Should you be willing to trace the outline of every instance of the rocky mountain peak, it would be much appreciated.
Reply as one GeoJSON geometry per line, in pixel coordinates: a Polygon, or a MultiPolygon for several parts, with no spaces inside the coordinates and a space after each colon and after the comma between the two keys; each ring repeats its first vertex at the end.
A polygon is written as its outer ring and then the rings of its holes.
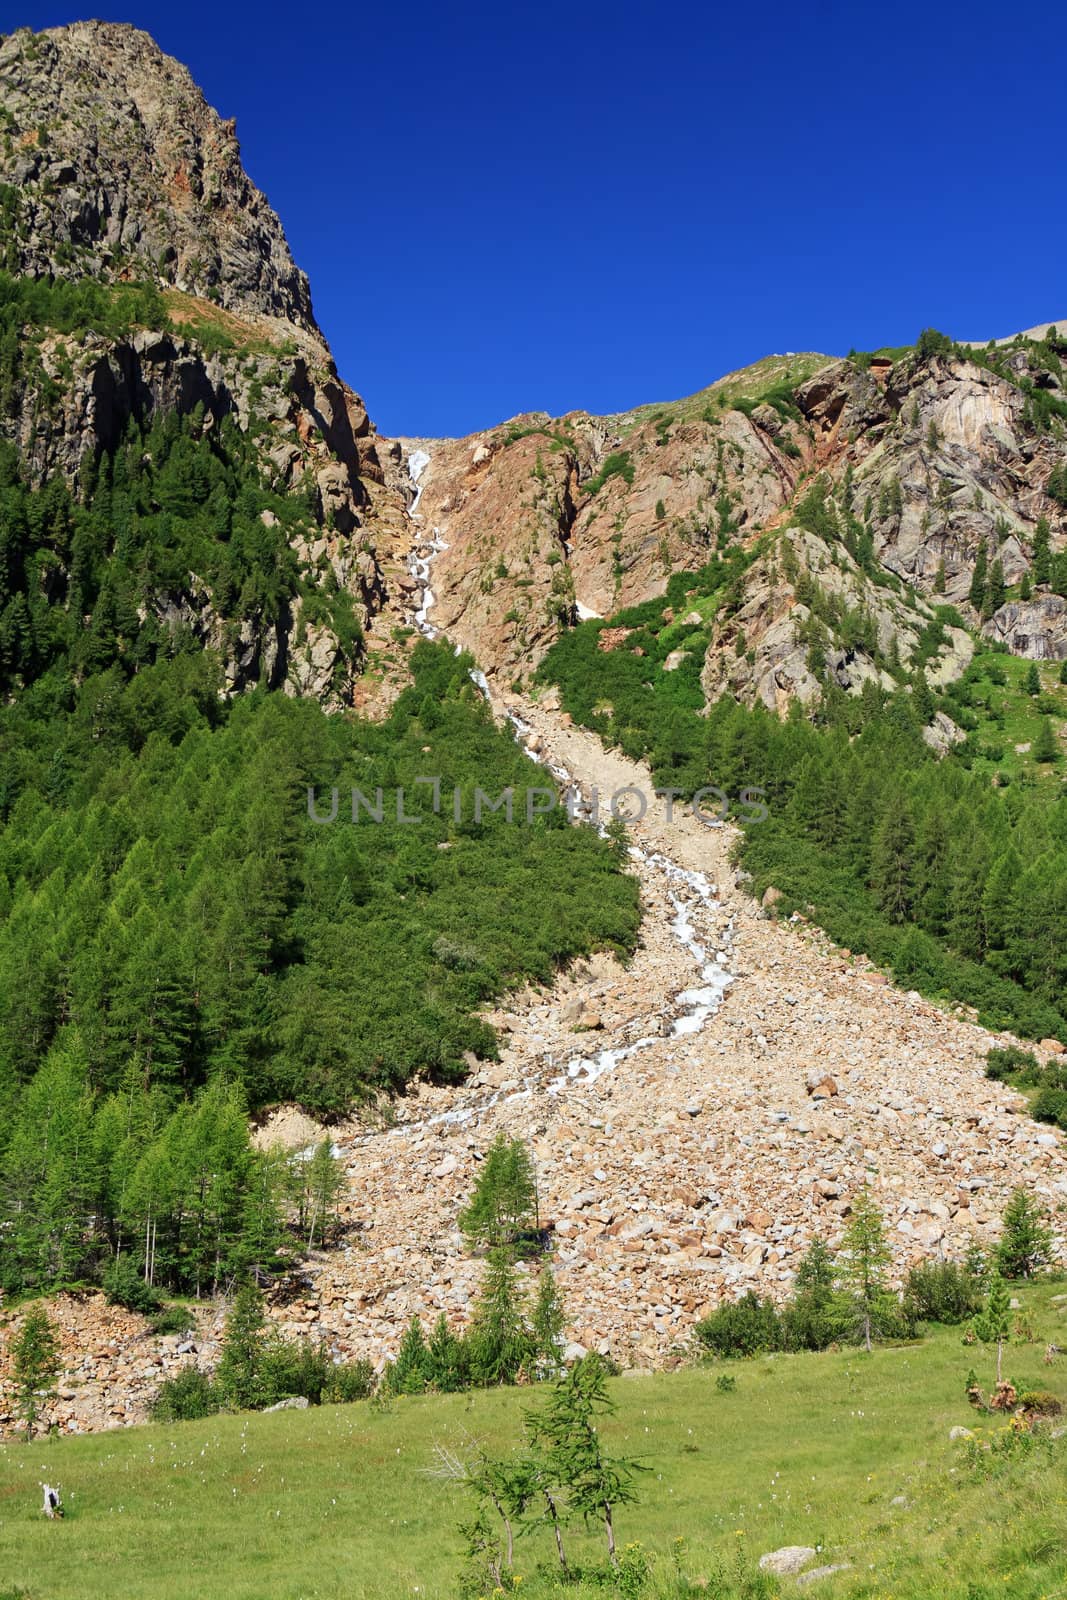
{"type": "Polygon", "coordinates": [[[307,278],[295,265],[278,216],[243,170],[234,121],[221,118],[208,104],[185,67],[165,54],[146,33],[129,25],[89,21],[35,33],[22,28],[0,42],[0,88],[4,125],[0,142],[0,178],[19,214],[6,242],[4,266],[16,273],[111,280],[154,278],[240,314],[280,318],[321,338],[313,315],[307,278]]]}

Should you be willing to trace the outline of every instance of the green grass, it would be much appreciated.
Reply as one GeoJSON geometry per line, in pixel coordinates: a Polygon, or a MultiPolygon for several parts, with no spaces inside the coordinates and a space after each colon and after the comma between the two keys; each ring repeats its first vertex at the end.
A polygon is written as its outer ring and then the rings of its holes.
{"type": "Polygon", "coordinates": [[[1057,790],[1062,783],[1067,761],[1063,759],[1054,764],[1038,764],[1031,751],[1018,752],[1015,745],[1034,744],[1044,715],[1041,706],[1050,704],[1056,708],[1049,715],[1055,733],[1061,737],[1067,718],[1067,685],[1059,684],[1059,662],[1036,662],[1041,683],[1041,698],[1029,696],[1023,685],[1033,662],[998,652],[983,650],[976,654],[965,676],[970,692],[969,709],[978,721],[970,741],[977,751],[973,764],[975,771],[1000,774],[1018,782],[1020,778],[1057,790]],[[1003,686],[989,680],[988,669],[1001,670],[1007,681],[1003,686]]]}
{"type": "MultiPolygon", "coordinates": [[[[658,1555],[656,1594],[696,1593],[670,1584],[669,1548],[678,1536],[689,1542],[682,1566],[691,1578],[708,1578],[741,1547],[752,1557],[791,1542],[824,1546],[822,1561],[849,1560],[853,1569],[811,1592],[851,1600],[1036,1600],[1067,1594],[1067,1522],[1062,1449],[1008,1464],[987,1481],[969,1465],[967,1447],[948,1441],[952,1425],[976,1425],[962,1389],[970,1365],[990,1384],[993,1361],[988,1348],[962,1348],[959,1329],[945,1329],[912,1346],[731,1363],[737,1391],[717,1393],[712,1368],[615,1381],[619,1415],[605,1428],[611,1448],[644,1457],[640,1505],[618,1512],[620,1543],[636,1540],[658,1555]]],[[[515,1438],[521,1410],[537,1393],[515,1390],[400,1400],[387,1412],[367,1404],[136,1429],[77,1439],[7,1444],[0,1452],[0,1581],[38,1600],[182,1600],[225,1595],[228,1600],[357,1600],[408,1595],[435,1600],[456,1594],[461,1559],[455,1524],[465,1504],[462,1490],[426,1475],[435,1441],[461,1449],[470,1434],[499,1449],[515,1438]],[[39,1516],[40,1480],[61,1484],[68,1514],[60,1525],[39,1516]]],[[[1007,1350],[1004,1369],[1020,1383],[1067,1393],[1067,1365],[1042,1366],[1045,1340],[1067,1341],[1067,1304],[1051,1304],[1056,1286],[1017,1287],[1037,1338],[1007,1350]]],[[[537,1568],[550,1552],[540,1532],[519,1542],[516,1564],[526,1595],[551,1592],[537,1568]]],[[[574,1555],[590,1561],[600,1554],[593,1538],[574,1536],[574,1555]]],[[[575,1597],[595,1592],[590,1584],[567,1591],[575,1597]]]]}
{"type": "Polygon", "coordinates": [[[711,406],[715,414],[719,412],[721,395],[725,396],[725,407],[733,406],[737,400],[756,400],[766,392],[787,383],[796,387],[834,361],[835,357],[813,352],[801,352],[788,356],[778,355],[768,356],[739,371],[728,374],[694,394],[675,401],[643,405],[611,418],[623,433],[640,426],[653,417],[661,418],[663,423],[683,422],[702,415],[711,406]]]}

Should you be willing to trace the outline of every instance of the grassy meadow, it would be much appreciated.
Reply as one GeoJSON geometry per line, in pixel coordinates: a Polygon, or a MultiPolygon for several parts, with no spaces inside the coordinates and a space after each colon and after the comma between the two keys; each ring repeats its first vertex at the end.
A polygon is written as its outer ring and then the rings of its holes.
{"type": "MultiPolygon", "coordinates": [[[[752,1579],[758,1555],[790,1543],[821,1547],[820,1563],[850,1562],[850,1570],[812,1585],[811,1593],[841,1600],[1038,1600],[1067,1595],[1067,1439],[996,1456],[948,1438],[954,1424],[1004,1433],[1000,1418],[978,1418],[963,1395],[969,1367],[991,1388],[994,1358],[989,1347],[961,1345],[961,1329],[942,1329],[913,1345],[758,1359],[613,1380],[618,1415],[605,1427],[611,1450],[643,1458],[639,1504],[617,1512],[620,1547],[636,1541],[655,1558],[650,1586],[628,1590],[586,1581],[565,1591],[575,1597],[614,1593],[761,1597],[780,1590],[752,1579]],[[736,1380],[731,1393],[716,1387],[722,1373],[736,1380]]],[[[517,1438],[522,1409],[537,1401],[537,1391],[515,1389],[239,1416],[0,1447],[0,1594],[39,1600],[193,1600],[366,1600],[406,1595],[436,1600],[459,1595],[463,1548],[456,1524],[469,1510],[463,1487],[432,1477],[435,1443],[463,1452],[471,1437],[501,1451],[517,1438]],[[49,1524],[40,1514],[40,1481],[61,1485],[68,1516],[49,1524]]],[[[1067,1300],[1048,1284],[1021,1287],[1016,1339],[1005,1353],[1005,1375],[1067,1398],[1067,1357],[1045,1366],[1046,1342],[1067,1341],[1067,1300]]],[[[549,1535],[541,1530],[520,1538],[515,1566],[527,1595],[555,1593],[549,1535]]],[[[577,1532],[570,1537],[576,1562],[601,1561],[599,1540],[577,1532]]],[[[800,1592],[789,1578],[779,1580],[782,1594],[800,1592]]]]}

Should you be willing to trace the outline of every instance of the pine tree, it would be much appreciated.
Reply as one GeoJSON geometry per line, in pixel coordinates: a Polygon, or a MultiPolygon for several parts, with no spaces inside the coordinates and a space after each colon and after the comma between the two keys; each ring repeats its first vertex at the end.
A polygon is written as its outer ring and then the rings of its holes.
{"type": "Polygon", "coordinates": [[[563,1336],[565,1319],[565,1310],[552,1269],[546,1264],[541,1269],[531,1322],[536,1355],[537,1375],[542,1378],[557,1378],[562,1367],[563,1336]]]}
{"type": "Polygon", "coordinates": [[[480,1294],[467,1338],[472,1378],[483,1385],[512,1383],[535,1355],[535,1344],[526,1316],[526,1312],[517,1272],[509,1252],[501,1249],[491,1252],[487,1261],[480,1294]]]}
{"type": "Polygon", "coordinates": [[[1002,1220],[1002,1231],[996,1254],[999,1267],[1003,1275],[1010,1278],[1029,1278],[1051,1259],[1053,1236],[1042,1210],[1025,1188],[1020,1187],[1014,1190],[1005,1209],[1002,1220]]]}
{"type": "Polygon", "coordinates": [[[991,565],[981,610],[983,618],[987,620],[1004,604],[1007,590],[1001,561],[998,557],[991,565]]]}
{"type": "Polygon", "coordinates": [[[33,1305],[29,1309],[11,1347],[12,1370],[16,1391],[17,1408],[25,1424],[27,1442],[32,1439],[43,1402],[49,1398],[61,1366],[58,1331],[41,1305],[33,1305]]]}
{"type": "Polygon", "coordinates": [[[266,1392],[263,1367],[267,1344],[266,1321],[262,1293],[250,1282],[239,1289],[226,1321],[222,1350],[216,1376],[217,1382],[228,1403],[238,1410],[256,1409],[263,1405],[266,1392]]]}
{"type": "Polygon", "coordinates": [[[988,565],[988,556],[984,541],[979,547],[976,556],[968,598],[973,607],[981,614],[985,601],[988,565]]]}
{"type": "Polygon", "coordinates": [[[1036,662],[1031,662],[1026,673],[1023,684],[1024,690],[1030,697],[1037,697],[1041,691],[1041,684],[1040,677],[1036,662]]]}
{"type": "Polygon", "coordinates": [[[440,1312],[426,1344],[425,1370],[427,1383],[439,1392],[447,1393],[462,1389],[465,1383],[465,1354],[462,1342],[450,1329],[445,1312],[440,1312]]]}
{"type": "Polygon", "coordinates": [[[543,1485],[564,1490],[569,1510],[587,1521],[599,1520],[604,1526],[609,1560],[614,1568],[617,1564],[614,1512],[617,1506],[637,1501],[635,1482],[638,1472],[645,1469],[634,1459],[608,1456],[603,1447],[599,1422],[617,1410],[607,1390],[607,1371],[601,1358],[593,1352],[581,1359],[556,1383],[546,1403],[539,1410],[526,1413],[527,1429],[534,1447],[535,1470],[543,1485]]]}
{"type": "Polygon", "coordinates": [[[862,1328],[865,1347],[869,1353],[872,1347],[872,1332],[875,1326],[879,1301],[884,1293],[884,1272],[890,1261],[890,1254],[885,1237],[882,1214],[868,1189],[864,1188],[853,1202],[852,1213],[843,1240],[843,1279],[854,1299],[862,1328]]]}
{"type": "Polygon", "coordinates": [[[416,1314],[403,1335],[396,1359],[387,1372],[386,1385],[389,1392],[396,1394],[414,1394],[423,1392],[427,1385],[429,1364],[427,1348],[420,1317],[416,1314]]]}
{"type": "Polygon", "coordinates": [[[1032,595],[1032,589],[1031,576],[1028,568],[1022,575],[1020,582],[1020,600],[1024,602],[1029,601],[1032,595]]]}
{"type": "Polygon", "coordinates": [[[834,1257],[827,1243],[819,1236],[815,1236],[797,1269],[793,1297],[783,1313],[783,1323],[786,1335],[787,1348],[820,1350],[825,1348],[839,1332],[842,1319],[835,1288],[837,1272],[834,1257]]]}
{"type": "Polygon", "coordinates": [[[502,1131],[496,1137],[489,1149],[471,1199],[458,1218],[459,1226],[471,1245],[496,1250],[512,1247],[520,1233],[536,1225],[537,1211],[537,1196],[533,1162],[526,1144],[519,1138],[509,1140],[502,1131]]]}
{"type": "Polygon", "coordinates": [[[1032,748],[1033,759],[1040,764],[1053,764],[1058,760],[1059,751],[1051,720],[1045,715],[1040,721],[1037,734],[1034,740],[1032,748]]]}
{"type": "Polygon", "coordinates": [[[881,821],[875,830],[872,842],[870,882],[880,907],[892,921],[900,923],[909,919],[915,897],[915,829],[911,807],[904,797],[891,797],[881,821]]]}
{"type": "Polygon", "coordinates": [[[344,1173],[341,1161],[333,1155],[331,1141],[327,1136],[316,1147],[310,1161],[307,1162],[308,1226],[307,1249],[312,1250],[317,1233],[322,1239],[332,1218],[336,1202],[344,1187],[344,1173]]]}
{"type": "Polygon", "coordinates": [[[1003,1346],[1010,1333],[1010,1300],[1007,1284],[995,1268],[989,1276],[986,1298],[982,1311],[973,1324],[974,1335],[983,1343],[997,1343],[996,1380],[998,1386],[1002,1380],[1002,1358],[1003,1346]]]}
{"type": "Polygon", "coordinates": [[[943,556],[939,561],[935,576],[934,587],[934,593],[938,595],[944,595],[946,591],[946,568],[943,556]]]}
{"type": "Polygon", "coordinates": [[[931,721],[935,710],[935,701],[924,671],[920,667],[913,677],[912,691],[915,710],[921,724],[925,726],[931,721]]]}
{"type": "Polygon", "coordinates": [[[4,1235],[3,1278],[14,1268],[17,1275],[11,1287],[43,1288],[76,1275],[87,1250],[89,1201],[97,1186],[92,1135],[92,1103],[88,1088],[85,1054],[80,1038],[70,1031],[51,1052],[21,1097],[5,1160],[5,1183],[0,1212],[4,1235]]]}

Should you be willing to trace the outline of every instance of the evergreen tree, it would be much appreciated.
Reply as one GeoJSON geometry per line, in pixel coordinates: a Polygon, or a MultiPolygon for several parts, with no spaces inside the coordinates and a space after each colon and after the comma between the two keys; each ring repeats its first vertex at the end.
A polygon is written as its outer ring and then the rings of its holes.
{"type": "Polygon", "coordinates": [[[931,721],[935,710],[935,702],[924,671],[920,667],[913,678],[913,702],[915,710],[921,724],[925,726],[931,721]]]}
{"type": "Polygon", "coordinates": [[[307,1249],[313,1248],[316,1236],[323,1237],[332,1218],[337,1200],[344,1187],[344,1172],[341,1160],[333,1155],[331,1141],[327,1136],[317,1145],[311,1159],[307,1164],[308,1220],[307,1249]]]}
{"type": "Polygon", "coordinates": [[[531,1321],[537,1371],[539,1378],[557,1378],[562,1368],[562,1354],[564,1343],[565,1308],[551,1267],[546,1264],[541,1268],[531,1321]]]}
{"type": "Polygon", "coordinates": [[[1051,1259],[1053,1237],[1042,1210],[1025,1188],[1020,1187],[1014,1190],[1005,1209],[1002,1220],[1002,1231],[996,1254],[1001,1273],[1008,1278],[1027,1278],[1032,1276],[1051,1259]]]}
{"type": "Polygon", "coordinates": [[[258,1409],[266,1402],[267,1390],[264,1375],[264,1363],[267,1350],[267,1327],[262,1294],[254,1284],[247,1283],[238,1290],[226,1321],[221,1354],[216,1376],[217,1384],[227,1403],[236,1410],[258,1409]]]}
{"type": "Polygon", "coordinates": [[[17,1409],[25,1424],[27,1441],[32,1439],[43,1402],[49,1398],[61,1367],[58,1332],[42,1305],[36,1304],[29,1308],[11,1347],[12,1373],[15,1385],[17,1409]]]}
{"type": "Polygon", "coordinates": [[[916,852],[915,829],[911,808],[907,800],[901,796],[890,801],[873,837],[870,878],[871,886],[881,908],[892,921],[902,923],[909,919],[915,898],[915,868],[916,852]]]}
{"type": "Polygon", "coordinates": [[[988,555],[984,541],[979,546],[976,556],[968,598],[973,607],[981,614],[985,604],[988,566],[988,555]]]}
{"type": "Polygon", "coordinates": [[[438,1392],[447,1393],[462,1389],[466,1382],[465,1353],[462,1342],[450,1329],[446,1316],[442,1311],[435,1323],[426,1346],[425,1370],[428,1383],[438,1392]]]}
{"type": "Polygon", "coordinates": [[[1040,677],[1036,662],[1031,662],[1029,666],[1023,682],[1024,691],[1033,698],[1041,693],[1041,684],[1040,677]]]}
{"type": "Polygon", "coordinates": [[[981,610],[984,619],[989,619],[1004,603],[1007,591],[1001,559],[996,558],[990,568],[981,610]]]}
{"type": "Polygon", "coordinates": [[[517,1272],[508,1250],[494,1250],[487,1260],[481,1290],[467,1338],[472,1378],[481,1385],[512,1383],[536,1355],[535,1343],[526,1315],[526,1310],[517,1272]]]}
{"type": "Polygon", "coordinates": [[[69,1034],[55,1046],[21,1098],[5,1159],[2,1210],[5,1237],[0,1282],[9,1289],[46,1287],[77,1275],[88,1249],[88,1203],[97,1186],[92,1135],[92,1113],[83,1048],[76,1034],[69,1034]]]}
{"type": "Polygon", "coordinates": [[[876,1327],[878,1307],[884,1293],[884,1272],[890,1261],[890,1255],[884,1232],[882,1215],[868,1189],[864,1188],[853,1202],[851,1215],[843,1240],[843,1279],[854,1300],[859,1318],[866,1350],[870,1353],[872,1346],[872,1333],[876,1327]]]}
{"type": "Polygon", "coordinates": [[[1033,759],[1040,764],[1053,764],[1058,760],[1059,750],[1050,719],[1046,715],[1040,719],[1037,734],[1033,742],[1032,751],[1033,759]]]}
{"type": "Polygon", "coordinates": [[[982,1310],[973,1325],[974,1334],[982,1343],[995,1343],[997,1348],[996,1373],[997,1386],[1002,1382],[1002,1358],[1003,1346],[1010,1333],[1010,1299],[1007,1286],[999,1272],[994,1268],[989,1277],[985,1302],[982,1310]]]}
{"type": "Polygon", "coordinates": [[[604,1528],[609,1559],[613,1567],[618,1566],[614,1522],[615,1507],[637,1501],[636,1476],[644,1468],[634,1459],[609,1456],[604,1448],[600,1428],[601,1420],[617,1410],[608,1393],[606,1368],[601,1358],[593,1352],[576,1363],[555,1385],[542,1408],[526,1413],[527,1429],[534,1447],[535,1472],[541,1483],[565,1492],[568,1509],[586,1521],[599,1520],[604,1528]]]}
{"type": "Polygon", "coordinates": [[[459,1226],[471,1246],[496,1250],[513,1247],[518,1235],[536,1225],[537,1209],[536,1183],[532,1158],[526,1144],[520,1138],[510,1139],[501,1131],[490,1146],[470,1201],[458,1218],[459,1226]]]}
{"type": "Polygon", "coordinates": [[[934,587],[934,593],[938,595],[944,595],[946,590],[946,570],[943,556],[939,561],[935,576],[934,587]]]}
{"type": "Polygon", "coordinates": [[[1024,602],[1029,601],[1032,595],[1032,586],[1030,573],[1027,569],[1023,574],[1020,581],[1020,600],[1024,602]]]}
{"type": "Polygon", "coordinates": [[[388,1368],[386,1382],[387,1391],[396,1394],[415,1394],[425,1391],[429,1375],[429,1356],[420,1317],[415,1315],[402,1337],[395,1362],[388,1368]]]}
{"type": "Polygon", "coordinates": [[[821,1236],[815,1236],[797,1269],[793,1298],[782,1313],[787,1347],[793,1349],[822,1350],[843,1332],[843,1318],[835,1289],[837,1272],[833,1254],[821,1236]]]}

